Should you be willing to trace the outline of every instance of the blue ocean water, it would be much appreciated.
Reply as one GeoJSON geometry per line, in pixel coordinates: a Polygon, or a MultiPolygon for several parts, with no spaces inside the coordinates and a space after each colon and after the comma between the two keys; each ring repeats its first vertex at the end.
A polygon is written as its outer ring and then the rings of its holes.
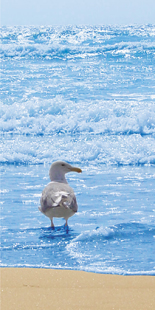
{"type": "Polygon", "coordinates": [[[1,149],[0,158],[1,186],[1,266],[69,269],[118,274],[155,274],[155,77],[155,25],[144,25],[140,26],[96,26],[40,27],[1,27],[1,83],[0,138],[1,149]],[[39,202],[42,190],[49,181],[48,172],[51,162],[61,159],[78,166],[83,170],[82,174],[71,173],[67,175],[68,182],[73,187],[76,194],[79,207],[78,213],[69,220],[69,230],[64,230],[64,219],[55,219],[55,230],[50,229],[50,221],[38,211],[39,202]]]}

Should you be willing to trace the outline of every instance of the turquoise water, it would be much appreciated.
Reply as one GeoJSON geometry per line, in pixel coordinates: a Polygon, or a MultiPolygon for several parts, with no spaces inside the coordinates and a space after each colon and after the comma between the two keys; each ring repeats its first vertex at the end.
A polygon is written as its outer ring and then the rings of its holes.
{"type": "Polygon", "coordinates": [[[1,27],[1,82],[0,141],[2,151],[0,155],[1,187],[1,266],[73,269],[116,274],[155,274],[155,115],[155,26],[151,25],[142,26],[110,27],[1,27]],[[55,230],[50,229],[50,221],[38,211],[39,202],[42,190],[49,181],[48,172],[51,162],[61,159],[78,166],[83,170],[82,174],[71,173],[67,175],[68,182],[73,187],[76,194],[79,207],[78,213],[69,220],[69,231],[65,230],[63,219],[55,219],[55,230]]]}

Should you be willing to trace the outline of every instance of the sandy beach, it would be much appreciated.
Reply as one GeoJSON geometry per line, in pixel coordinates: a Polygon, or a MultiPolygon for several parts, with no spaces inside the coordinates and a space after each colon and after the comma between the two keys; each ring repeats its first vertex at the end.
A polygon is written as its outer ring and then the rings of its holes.
{"type": "Polygon", "coordinates": [[[16,268],[1,268],[1,307],[2,310],[33,310],[37,309],[46,310],[50,309],[61,310],[79,310],[83,309],[110,310],[155,310],[155,276],[127,276],[109,275],[90,273],[79,271],[58,270],[44,269],[16,268]]]}

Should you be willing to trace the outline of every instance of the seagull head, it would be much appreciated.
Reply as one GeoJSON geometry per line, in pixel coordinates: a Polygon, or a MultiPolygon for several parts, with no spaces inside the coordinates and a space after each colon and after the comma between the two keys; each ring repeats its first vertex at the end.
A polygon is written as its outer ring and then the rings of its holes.
{"type": "Polygon", "coordinates": [[[65,177],[65,174],[69,172],[75,172],[80,173],[83,171],[80,168],[76,167],[73,166],[63,161],[55,161],[51,166],[49,172],[49,174],[51,181],[67,183],[67,181],[65,177]]]}

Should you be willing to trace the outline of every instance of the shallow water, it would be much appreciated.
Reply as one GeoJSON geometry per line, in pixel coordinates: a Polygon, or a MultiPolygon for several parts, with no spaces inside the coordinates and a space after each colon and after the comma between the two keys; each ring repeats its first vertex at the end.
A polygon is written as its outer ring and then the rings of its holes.
{"type": "Polygon", "coordinates": [[[155,208],[154,204],[155,184],[155,71],[155,27],[151,25],[143,26],[109,27],[5,27],[1,28],[2,43],[1,47],[2,89],[1,96],[0,127],[1,147],[3,151],[0,155],[1,187],[1,266],[22,266],[82,270],[106,273],[123,274],[155,274],[155,208]],[[71,173],[67,175],[68,182],[73,187],[76,194],[79,207],[78,213],[69,220],[69,230],[64,229],[64,219],[55,219],[55,230],[50,229],[50,221],[38,211],[40,195],[45,185],[49,182],[48,172],[51,162],[60,159],[65,160],[83,169],[83,174],[71,173]]]}

